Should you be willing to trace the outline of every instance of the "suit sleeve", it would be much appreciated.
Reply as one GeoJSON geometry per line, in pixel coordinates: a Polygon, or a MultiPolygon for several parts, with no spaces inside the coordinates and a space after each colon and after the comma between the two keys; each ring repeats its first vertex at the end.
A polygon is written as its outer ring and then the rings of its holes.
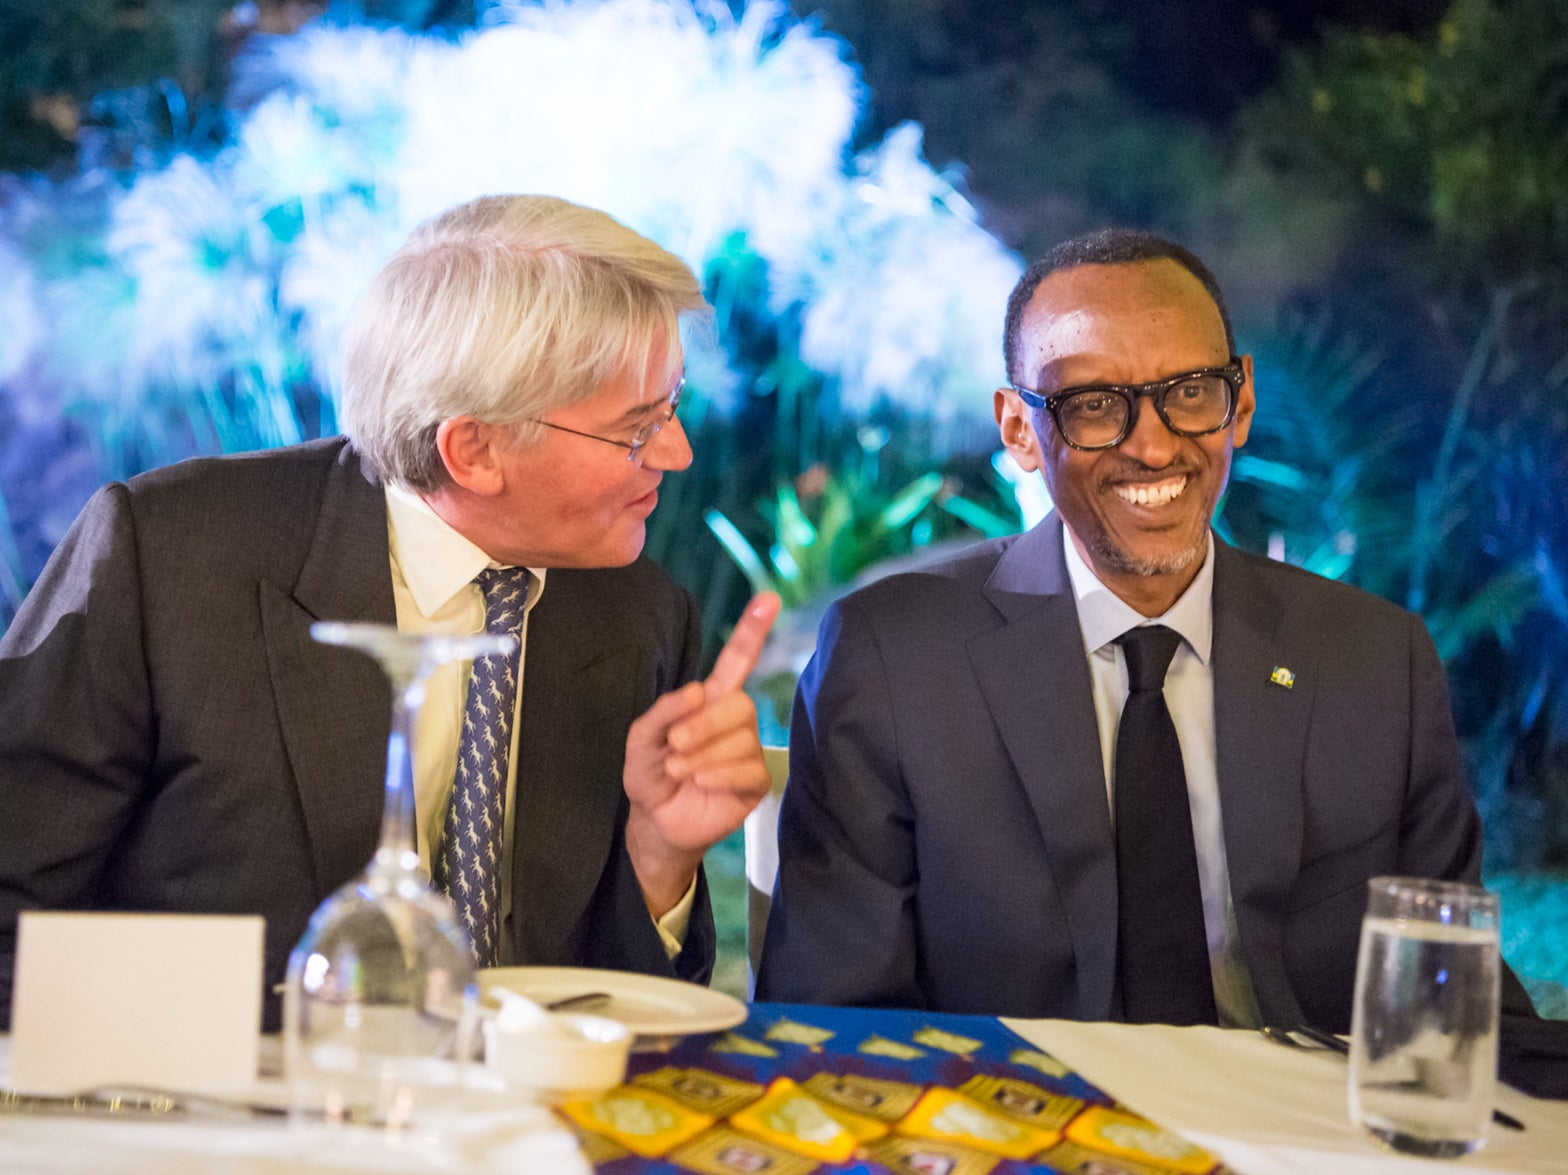
{"type": "MultiPolygon", "coordinates": [[[[1399,870],[1402,875],[1481,884],[1482,835],[1480,821],[1466,776],[1443,670],[1433,642],[1420,618],[1412,615],[1411,708],[1412,712],[1411,781],[1401,822],[1399,870]]],[[[1535,1016],[1530,998],[1507,963],[1502,964],[1502,1008],[1505,1014],[1535,1016]]]]}
{"type": "Polygon", "coordinates": [[[757,999],[840,1005],[922,1007],[926,1001],[919,982],[919,947],[915,915],[917,872],[914,812],[900,775],[892,687],[875,635],[850,599],[831,606],[822,623],[817,651],[801,680],[792,717],[789,778],[782,802],[779,829],[779,867],[756,986],[757,999]]]}
{"type": "Polygon", "coordinates": [[[1409,876],[1421,876],[1479,884],[1481,863],[1481,828],[1464,770],[1462,756],[1452,717],[1443,670],[1431,639],[1419,617],[1410,616],[1411,772],[1401,823],[1399,850],[1400,867],[1409,876]]]}
{"type": "Polygon", "coordinates": [[[116,483],[96,493],[61,543],[0,643],[0,829],[0,1022],[8,1023],[18,917],[25,910],[91,907],[116,843],[142,797],[154,735],[143,646],[135,529],[126,488],[116,483]]]}
{"type": "MultiPolygon", "coordinates": [[[[616,928],[613,933],[592,932],[588,938],[586,965],[666,975],[705,985],[711,979],[716,956],[716,929],[704,871],[699,867],[696,891],[682,951],[670,959],[648,909],[624,842],[629,803],[621,796],[615,841],[606,872],[595,895],[593,925],[616,928]]],[[[690,594],[680,591],[679,646],[669,663],[673,668],[660,676],[657,688],[660,695],[699,677],[701,666],[701,621],[690,594]]]]}

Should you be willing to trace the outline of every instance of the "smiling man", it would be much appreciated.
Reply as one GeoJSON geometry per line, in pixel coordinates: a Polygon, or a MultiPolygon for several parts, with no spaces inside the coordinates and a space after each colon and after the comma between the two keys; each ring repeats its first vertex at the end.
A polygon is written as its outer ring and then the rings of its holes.
{"type": "Polygon", "coordinates": [[[779,605],[776,596],[753,600],[708,678],[699,681],[699,613],[692,598],[640,554],[664,474],[686,469],[693,455],[677,415],[682,386],[681,316],[704,307],[697,279],[681,260],[602,213],[547,197],[484,197],[419,226],[358,302],[343,363],[345,436],[261,454],[192,461],[104,488],[85,508],[0,644],[0,1023],[7,1018],[17,915],[33,907],[264,914],[269,991],[317,904],[366,865],[378,837],[391,698],[371,662],[309,639],[315,619],[378,621],[415,633],[515,632],[523,650],[482,692],[468,665],[446,666],[431,678],[414,746],[419,854],[466,918],[478,964],[594,965],[706,979],[714,960],[714,928],[699,864],[707,847],[736,829],[768,787],[752,705],[741,690],[779,605]],[[498,871],[467,875],[459,846],[481,836],[458,763],[473,751],[506,782],[479,801],[498,871]]]}
{"type": "MultiPolygon", "coordinates": [[[[1003,342],[1010,383],[993,397],[1002,441],[1022,468],[1042,472],[1056,510],[1029,533],[980,545],[951,562],[879,581],[830,608],[797,696],[779,838],[780,866],[758,982],[758,998],[1009,1015],[1253,1026],[1308,1023],[1346,1032],[1367,879],[1382,873],[1477,880],[1480,827],[1462,770],[1441,667],[1420,618],[1367,594],[1226,546],[1209,525],[1255,410],[1251,357],[1239,355],[1216,280],[1188,250],[1143,232],[1111,230],[1068,241],[1025,271],[1009,302],[1003,342]]],[[[1507,1000],[1529,1002],[1509,975],[1507,1000]]]]}

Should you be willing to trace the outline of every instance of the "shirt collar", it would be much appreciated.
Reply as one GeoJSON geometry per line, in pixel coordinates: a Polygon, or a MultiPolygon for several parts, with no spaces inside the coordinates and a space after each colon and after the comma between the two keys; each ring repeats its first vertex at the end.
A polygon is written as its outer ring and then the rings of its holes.
{"type": "Polygon", "coordinates": [[[1157,618],[1146,618],[1117,596],[1101,582],[1081,556],[1064,524],[1062,535],[1069,578],[1074,592],[1080,626],[1086,651],[1096,653],[1133,628],[1146,623],[1159,623],[1176,631],[1204,665],[1208,663],[1211,651],[1214,542],[1210,531],[1203,563],[1195,579],[1166,613],[1157,618]]]}
{"type": "MultiPolygon", "coordinates": [[[[392,553],[420,615],[431,618],[474,580],[483,569],[504,567],[445,522],[417,493],[389,483],[385,488],[392,553]]],[[[546,571],[541,568],[530,568],[529,607],[542,592],[546,571]]]]}

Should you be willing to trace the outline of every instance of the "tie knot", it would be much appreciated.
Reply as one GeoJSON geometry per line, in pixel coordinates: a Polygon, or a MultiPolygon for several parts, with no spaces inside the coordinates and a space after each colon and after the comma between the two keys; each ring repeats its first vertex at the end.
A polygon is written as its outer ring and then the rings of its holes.
{"type": "Polygon", "coordinates": [[[488,568],[480,572],[475,581],[480,588],[484,598],[486,632],[492,634],[510,634],[518,632],[522,627],[530,572],[526,568],[508,567],[496,569],[488,568]]]}
{"type": "Polygon", "coordinates": [[[1181,639],[1177,632],[1163,625],[1137,627],[1120,636],[1116,642],[1122,647],[1127,666],[1130,692],[1162,691],[1167,670],[1181,639]]]}

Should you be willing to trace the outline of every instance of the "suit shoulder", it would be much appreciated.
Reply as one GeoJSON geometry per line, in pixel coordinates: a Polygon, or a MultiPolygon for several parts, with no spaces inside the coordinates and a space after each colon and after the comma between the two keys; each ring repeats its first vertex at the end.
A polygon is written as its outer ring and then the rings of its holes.
{"type": "Polygon", "coordinates": [[[333,477],[347,478],[367,495],[381,496],[381,489],[365,479],[356,454],[342,437],[270,450],[187,460],[133,477],[117,490],[125,502],[144,557],[180,561],[216,574],[215,556],[220,554],[233,571],[298,564],[312,542],[333,477]]]}
{"type": "Polygon", "coordinates": [[[996,611],[982,593],[1003,554],[1019,536],[1010,536],[969,545],[954,553],[926,557],[927,562],[906,563],[890,572],[879,567],[877,577],[854,588],[829,604],[821,619],[819,638],[830,640],[846,626],[877,632],[882,640],[893,643],[915,641],[927,646],[934,641],[961,641],[968,635],[995,625],[996,611]]]}
{"type": "Polygon", "coordinates": [[[137,475],[124,484],[136,505],[154,508],[196,497],[241,502],[260,496],[265,501],[269,489],[323,482],[337,464],[352,464],[357,471],[359,463],[344,438],[336,437],[275,449],[227,455],[191,458],[137,475]]]}
{"type": "Polygon", "coordinates": [[[1289,609],[1324,616],[1345,624],[1405,625],[1420,618],[1402,606],[1362,588],[1327,578],[1310,570],[1231,547],[1230,554],[1253,575],[1263,579],[1289,609]]]}
{"type": "Polygon", "coordinates": [[[630,564],[620,567],[580,569],[551,569],[547,571],[545,599],[563,602],[568,596],[573,603],[600,617],[600,624],[637,626],[650,623],[661,629],[668,627],[672,618],[677,618],[682,626],[696,610],[694,598],[665,569],[646,556],[641,556],[630,564]]]}
{"type": "Polygon", "coordinates": [[[934,554],[926,550],[910,558],[883,565],[876,570],[875,577],[864,581],[843,597],[855,607],[873,610],[918,606],[922,603],[945,604],[958,598],[976,595],[990,577],[1002,555],[1020,535],[1013,535],[971,544],[958,550],[934,554]]]}

